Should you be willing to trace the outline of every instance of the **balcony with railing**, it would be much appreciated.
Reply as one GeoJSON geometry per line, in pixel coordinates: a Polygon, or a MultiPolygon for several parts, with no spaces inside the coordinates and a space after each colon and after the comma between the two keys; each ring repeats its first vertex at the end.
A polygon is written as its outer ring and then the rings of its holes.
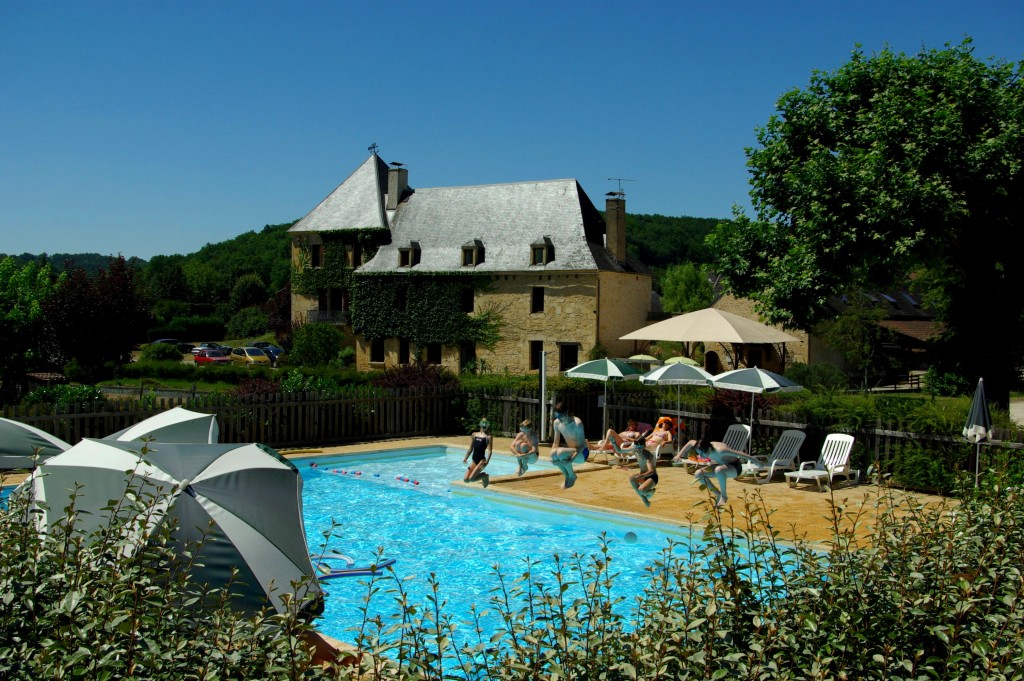
{"type": "Polygon", "coordinates": [[[332,311],[326,310],[311,310],[307,312],[306,321],[309,323],[330,323],[338,325],[346,325],[350,324],[350,316],[348,311],[344,311],[336,310],[332,311]]]}

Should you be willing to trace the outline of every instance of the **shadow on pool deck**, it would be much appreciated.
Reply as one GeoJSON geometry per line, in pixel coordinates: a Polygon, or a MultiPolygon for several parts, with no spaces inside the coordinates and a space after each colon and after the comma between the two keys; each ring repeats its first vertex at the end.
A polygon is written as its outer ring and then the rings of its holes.
{"type": "MultiPolygon", "coordinates": [[[[464,486],[482,494],[495,493],[522,496],[678,525],[705,522],[711,509],[709,492],[699,490],[692,476],[683,469],[664,465],[658,467],[660,482],[650,508],[646,508],[628,483],[629,474],[636,472],[593,462],[576,467],[579,475],[576,485],[568,490],[561,490],[562,476],[557,470],[530,471],[520,479],[513,475],[493,477],[487,491],[477,484],[464,486]]],[[[879,509],[886,503],[905,508],[922,504],[937,505],[955,503],[942,497],[892,490],[871,484],[836,487],[833,493],[816,491],[803,485],[796,489],[791,489],[780,475],[774,482],[761,485],[746,481],[729,481],[729,506],[722,515],[722,523],[746,529],[748,525],[746,503],[754,503],[770,510],[770,524],[782,540],[804,539],[816,542],[826,541],[833,536],[832,504],[843,507],[847,512],[861,511],[857,528],[859,537],[867,535],[879,509]]],[[[418,438],[282,451],[287,456],[331,455],[445,445],[463,449],[469,447],[467,438],[418,438]]],[[[494,438],[494,456],[509,456],[510,438],[494,438]]],[[[549,447],[541,446],[541,460],[547,460],[549,447]]],[[[840,526],[849,529],[851,521],[846,519],[840,526]]]]}

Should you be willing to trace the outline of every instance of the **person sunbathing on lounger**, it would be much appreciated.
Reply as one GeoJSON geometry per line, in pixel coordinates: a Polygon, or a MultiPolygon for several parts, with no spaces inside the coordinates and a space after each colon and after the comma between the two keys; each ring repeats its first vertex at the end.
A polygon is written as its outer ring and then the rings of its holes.
{"type": "Polygon", "coordinates": [[[671,443],[672,439],[671,426],[671,420],[663,416],[658,422],[654,429],[647,438],[646,443],[647,448],[652,451],[665,444],[671,443]]]}
{"type": "Polygon", "coordinates": [[[610,428],[607,432],[604,440],[599,443],[594,451],[612,451],[622,454],[627,453],[631,454],[636,443],[643,439],[643,435],[638,429],[638,425],[635,420],[630,419],[627,425],[627,429],[619,433],[610,428]]]}

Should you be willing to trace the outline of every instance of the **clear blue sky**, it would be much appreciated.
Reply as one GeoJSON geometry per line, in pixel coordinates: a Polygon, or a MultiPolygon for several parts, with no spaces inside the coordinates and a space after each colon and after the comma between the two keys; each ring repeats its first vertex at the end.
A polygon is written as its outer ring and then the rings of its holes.
{"type": "Polygon", "coordinates": [[[869,53],[888,45],[909,53],[973,37],[977,56],[1024,60],[1024,2],[1014,1],[843,2],[528,1],[394,2],[139,1],[41,2],[0,0],[0,253],[93,252],[141,256],[193,252],[205,244],[304,216],[366,158],[369,144],[378,143],[382,159],[407,163],[412,187],[423,187],[576,178],[598,207],[622,177],[629,212],[728,218],[732,205],[749,206],[744,148],[755,144],[755,128],[767,122],[781,93],[806,84],[813,69],[832,70],[845,62],[857,42],[869,53]]]}

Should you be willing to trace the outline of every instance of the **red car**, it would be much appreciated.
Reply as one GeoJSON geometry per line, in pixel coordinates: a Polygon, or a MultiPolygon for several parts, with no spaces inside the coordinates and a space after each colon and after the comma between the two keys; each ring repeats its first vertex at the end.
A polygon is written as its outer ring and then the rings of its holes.
{"type": "Polygon", "coordinates": [[[214,365],[228,364],[232,361],[222,350],[206,348],[198,349],[194,354],[194,360],[197,365],[209,364],[214,365]]]}

